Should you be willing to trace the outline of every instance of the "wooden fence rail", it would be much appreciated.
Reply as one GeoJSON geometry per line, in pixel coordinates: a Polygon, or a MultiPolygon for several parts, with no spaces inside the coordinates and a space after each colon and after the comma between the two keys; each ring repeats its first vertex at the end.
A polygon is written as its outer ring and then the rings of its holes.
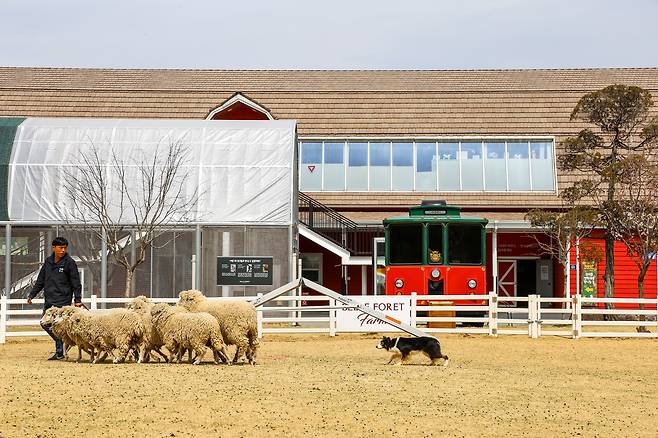
{"type": "MultiPolygon", "coordinates": [[[[408,324],[429,333],[458,333],[481,334],[492,336],[507,335],[526,335],[532,338],[547,336],[562,336],[574,338],[589,337],[641,337],[658,339],[658,299],[608,298],[588,298],[577,295],[570,298],[557,298],[532,295],[525,297],[499,296],[491,292],[487,295],[421,295],[382,297],[382,300],[400,300],[407,305],[408,324]],[[479,305],[466,305],[464,301],[486,303],[479,305]],[[639,309],[640,304],[644,305],[645,309],[639,309]]],[[[303,296],[296,290],[293,295],[279,296],[257,308],[259,335],[270,333],[326,333],[332,336],[352,329],[341,328],[341,319],[351,310],[357,317],[359,312],[327,296],[303,296]]],[[[44,300],[33,300],[33,305],[27,305],[25,299],[9,299],[3,295],[0,299],[0,344],[5,343],[7,338],[39,336],[47,335],[38,327],[44,300]]],[[[103,298],[94,295],[82,301],[91,311],[124,306],[132,299],[126,298],[103,298]]],[[[371,325],[355,331],[375,332],[394,331],[377,325],[371,325]]],[[[260,298],[262,294],[255,296],[208,299],[220,301],[228,299],[252,301],[260,298]]],[[[177,303],[177,298],[153,298],[153,302],[177,303]]],[[[349,296],[356,301],[363,299],[358,296],[349,296]]]]}

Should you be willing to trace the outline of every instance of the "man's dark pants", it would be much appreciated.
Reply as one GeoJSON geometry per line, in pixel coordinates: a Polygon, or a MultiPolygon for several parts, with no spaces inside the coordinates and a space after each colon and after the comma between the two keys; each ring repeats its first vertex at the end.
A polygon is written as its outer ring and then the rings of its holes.
{"type": "MultiPolygon", "coordinates": [[[[64,356],[64,348],[62,340],[55,336],[52,331],[51,327],[41,324],[41,326],[49,335],[55,342],[56,351],[56,355],[62,357],[64,356]]],[[[62,307],[60,306],[56,306],[52,304],[48,303],[44,303],[44,306],[42,316],[48,308],[53,307],[62,307]]]]}

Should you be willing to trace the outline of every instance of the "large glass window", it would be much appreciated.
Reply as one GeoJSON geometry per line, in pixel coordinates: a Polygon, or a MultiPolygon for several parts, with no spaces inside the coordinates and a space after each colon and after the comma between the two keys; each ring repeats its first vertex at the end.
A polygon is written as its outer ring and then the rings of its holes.
{"type": "Polygon", "coordinates": [[[344,152],[344,142],[336,143],[330,143],[324,142],[324,190],[339,190],[341,191],[345,189],[345,167],[343,158],[344,152]]]}
{"type": "Polygon", "coordinates": [[[438,143],[438,156],[439,158],[438,165],[439,191],[456,191],[460,190],[460,174],[459,151],[459,143],[438,143]]]}
{"type": "Polygon", "coordinates": [[[317,143],[302,143],[301,152],[300,189],[311,191],[318,191],[322,190],[322,142],[317,143]]]}
{"type": "Polygon", "coordinates": [[[461,145],[461,154],[460,158],[462,175],[462,190],[469,191],[480,191],[484,189],[483,182],[483,169],[482,165],[483,161],[482,156],[482,142],[463,142],[461,145]]]}
{"type": "Polygon", "coordinates": [[[304,141],[300,143],[299,158],[300,190],[313,191],[429,191],[479,191],[502,192],[555,191],[555,153],[553,140],[539,138],[526,140],[503,138],[499,140],[486,140],[442,141],[423,140],[415,141],[356,140],[346,141],[304,141]]]}
{"type": "Polygon", "coordinates": [[[416,172],[415,176],[416,190],[419,191],[435,191],[437,186],[437,167],[438,167],[436,151],[436,143],[432,142],[433,143],[416,143],[416,172]]]}
{"type": "Polygon", "coordinates": [[[509,189],[516,191],[527,191],[531,190],[530,181],[529,149],[528,142],[508,142],[508,156],[509,180],[509,189]]]}
{"type": "Polygon", "coordinates": [[[347,190],[362,191],[368,190],[368,143],[349,142],[348,147],[347,185],[347,190]]]}
{"type": "Polygon", "coordinates": [[[485,151],[485,186],[487,191],[505,191],[507,187],[506,163],[505,158],[505,143],[484,143],[485,151]]]}
{"type": "Polygon", "coordinates": [[[413,153],[413,143],[393,143],[392,146],[393,164],[392,169],[392,190],[405,191],[413,191],[414,187],[413,153]]]}
{"type": "Polygon", "coordinates": [[[390,157],[391,149],[391,143],[370,143],[370,174],[369,178],[370,182],[369,186],[371,191],[391,191],[391,161],[390,157]]]}
{"type": "Polygon", "coordinates": [[[544,190],[554,190],[553,150],[553,142],[531,142],[530,145],[531,156],[530,160],[532,177],[532,189],[537,191],[544,190]]]}
{"type": "Polygon", "coordinates": [[[422,228],[422,224],[406,224],[404,225],[390,225],[388,231],[388,256],[390,264],[421,264],[423,259],[422,228]]]}
{"type": "Polygon", "coordinates": [[[482,264],[482,227],[478,224],[448,224],[448,260],[450,264],[482,264]]]}

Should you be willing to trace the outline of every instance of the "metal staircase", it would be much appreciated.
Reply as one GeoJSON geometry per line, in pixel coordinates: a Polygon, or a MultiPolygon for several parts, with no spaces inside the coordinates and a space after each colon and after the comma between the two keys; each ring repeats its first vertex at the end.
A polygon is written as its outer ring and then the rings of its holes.
{"type": "Polygon", "coordinates": [[[366,225],[361,225],[342,215],[336,211],[299,191],[299,221],[315,232],[345,249],[355,256],[371,256],[373,252],[373,238],[384,236],[384,226],[366,225]]]}

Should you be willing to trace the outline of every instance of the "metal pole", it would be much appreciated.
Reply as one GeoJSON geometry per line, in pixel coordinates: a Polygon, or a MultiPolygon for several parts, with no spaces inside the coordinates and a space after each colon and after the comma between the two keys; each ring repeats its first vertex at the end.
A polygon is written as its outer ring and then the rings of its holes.
{"type": "Polygon", "coordinates": [[[103,226],[101,233],[101,287],[101,298],[107,298],[107,231],[103,226]]]}
{"type": "Polygon", "coordinates": [[[195,232],[195,281],[194,288],[200,291],[202,287],[201,274],[202,248],[202,233],[201,226],[197,224],[195,232]]]}
{"type": "Polygon", "coordinates": [[[492,284],[493,290],[489,292],[498,293],[498,264],[497,241],[498,234],[497,229],[497,223],[494,223],[494,227],[492,233],[492,274],[493,286],[492,284]]]}
{"type": "Polygon", "coordinates": [[[5,295],[8,299],[10,297],[11,279],[11,225],[7,224],[5,228],[6,233],[5,236],[6,240],[5,259],[5,295]]]}

